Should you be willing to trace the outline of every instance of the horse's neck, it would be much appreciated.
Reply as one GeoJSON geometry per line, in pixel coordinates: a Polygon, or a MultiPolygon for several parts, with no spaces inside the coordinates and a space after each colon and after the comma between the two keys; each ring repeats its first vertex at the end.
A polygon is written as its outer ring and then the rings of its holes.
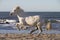
{"type": "Polygon", "coordinates": [[[18,16],[17,14],[18,20],[20,18],[19,14],[18,16]]]}
{"type": "Polygon", "coordinates": [[[25,17],[19,17],[21,16],[17,15],[19,22],[22,23],[22,22],[24,18],[25,17]]]}
{"type": "Polygon", "coordinates": [[[24,14],[24,12],[18,12],[17,15],[17,17],[22,17],[24,14]]]}

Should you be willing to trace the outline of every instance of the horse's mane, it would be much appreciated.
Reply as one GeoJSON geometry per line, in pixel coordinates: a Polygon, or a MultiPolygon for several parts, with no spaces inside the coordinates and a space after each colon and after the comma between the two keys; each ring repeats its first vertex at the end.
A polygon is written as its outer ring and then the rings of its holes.
{"type": "Polygon", "coordinates": [[[24,11],[20,6],[15,6],[12,10],[13,13],[15,9],[16,10],[17,10],[21,12],[25,12],[24,11]]]}

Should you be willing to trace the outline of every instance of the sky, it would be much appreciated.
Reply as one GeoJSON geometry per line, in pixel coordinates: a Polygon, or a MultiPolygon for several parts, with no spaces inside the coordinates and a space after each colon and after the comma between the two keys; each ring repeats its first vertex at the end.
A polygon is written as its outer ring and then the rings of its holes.
{"type": "Polygon", "coordinates": [[[38,12],[42,11],[45,12],[49,11],[53,11],[57,12],[55,11],[60,12],[60,0],[0,0],[0,11],[11,11],[13,7],[14,8],[16,5],[19,6],[25,11],[31,11],[38,12]]]}

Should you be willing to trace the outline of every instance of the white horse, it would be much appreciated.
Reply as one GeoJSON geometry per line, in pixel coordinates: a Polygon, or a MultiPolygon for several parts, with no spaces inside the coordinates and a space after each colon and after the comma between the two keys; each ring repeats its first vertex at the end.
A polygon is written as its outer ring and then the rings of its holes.
{"type": "Polygon", "coordinates": [[[17,28],[20,30],[21,27],[25,27],[25,25],[31,26],[35,26],[36,28],[36,29],[31,31],[30,33],[31,33],[37,30],[38,29],[40,34],[41,31],[42,33],[42,28],[43,22],[42,24],[41,17],[39,15],[31,16],[23,17],[24,15],[24,10],[22,9],[18,6],[14,8],[13,9],[10,13],[10,15],[16,15],[18,17],[19,23],[17,23],[17,28]],[[19,29],[19,27],[20,27],[20,28],[19,29]]]}

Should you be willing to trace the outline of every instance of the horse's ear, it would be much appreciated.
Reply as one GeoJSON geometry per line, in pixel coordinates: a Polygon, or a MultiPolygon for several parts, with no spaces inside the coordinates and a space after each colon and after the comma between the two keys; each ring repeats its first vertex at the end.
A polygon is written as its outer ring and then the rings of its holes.
{"type": "Polygon", "coordinates": [[[19,6],[14,7],[17,9],[15,10],[19,10],[23,12],[25,11],[19,6]]]}
{"type": "Polygon", "coordinates": [[[20,7],[18,6],[15,8],[20,9],[20,7]]]}

